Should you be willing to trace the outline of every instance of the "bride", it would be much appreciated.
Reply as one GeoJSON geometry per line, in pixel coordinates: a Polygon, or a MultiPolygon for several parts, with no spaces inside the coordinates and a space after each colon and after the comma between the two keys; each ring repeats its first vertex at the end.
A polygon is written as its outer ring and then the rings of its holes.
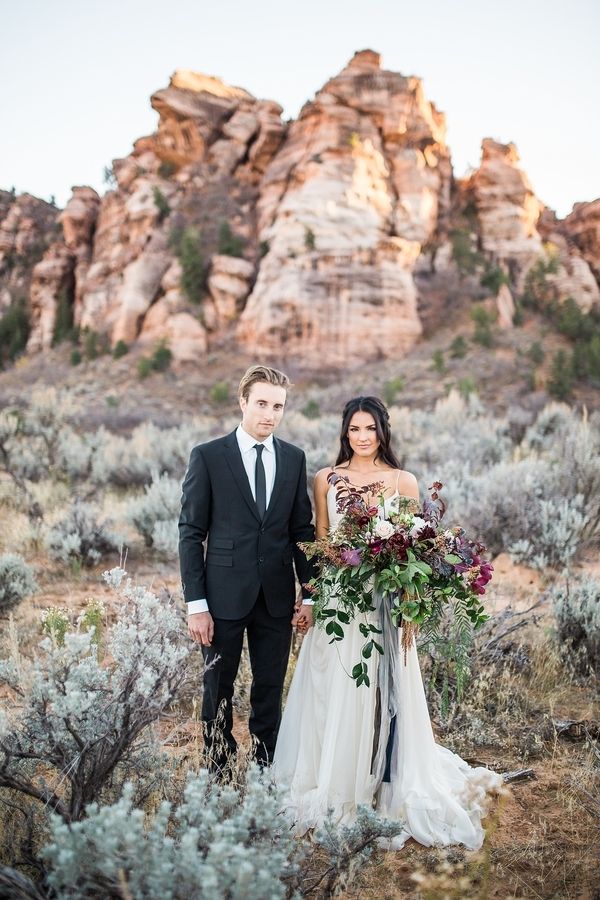
{"type": "MultiPolygon", "coordinates": [[[[273,777],[285,789],[285,806],[298,835],[322,824],[329,810],[340,825],[353,821],[358,804],[373,805],[382,816],[403,822],[403,831],[393,840],[393,848],[400,848],[410,836],[425,846],[461,843],[472,850],[481,846],[484,834],[481,822],[486,810],[486,792],[499,789],[503,778],[483,767],[472,768],[455,753],[434,742],[414,638],[405,657],[401,647],[401,628],[393,631],[383,658],[370,660],[371,685],[357,687],[349,673],[364,644],[357,618],[345,627],[345,640],[333,644],[323,628],[312,626],[311,606],[303,605],[297,617],[298,630],[308,631],[303,641],[282,719],[273,762],[273,777]]],[[[419,502],[416,477],[402,469],[392,449],[388,411],[379,399],[370,396],[350,399],[343,411],[339,453],[334,467],[319,470],[314,483],[317,537],[323,537],[339,519],[334,488],[327,479],[332,471],[344,476],[356,487],[382,483],[384,513],[403,497],[419,502]]],[[[381,627],[382,609],[369,613],[370,621],[381,627]]],[[[375,497],[366,499],[373,505],[382,502],[375,497]]]]}

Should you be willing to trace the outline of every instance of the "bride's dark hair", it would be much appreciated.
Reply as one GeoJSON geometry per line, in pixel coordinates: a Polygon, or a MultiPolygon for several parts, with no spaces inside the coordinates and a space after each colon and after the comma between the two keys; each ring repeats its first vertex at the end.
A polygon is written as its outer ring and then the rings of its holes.
{"type": "Polygon", "coordinates": [[[353,416],[358,412],[365,412],[370,414],[374,419],[379,446],[376,459],[396,469],[402,468],[399,460],[391,447],[391,432],[388,411],[380,399],[372,396],[359,396],[348,401],[344,408],[342,415],[342,423],[340,437],[340,447],[335,465],[338,466],[351,460],[353,455],[348,436],[349,426],[353,416]]]}

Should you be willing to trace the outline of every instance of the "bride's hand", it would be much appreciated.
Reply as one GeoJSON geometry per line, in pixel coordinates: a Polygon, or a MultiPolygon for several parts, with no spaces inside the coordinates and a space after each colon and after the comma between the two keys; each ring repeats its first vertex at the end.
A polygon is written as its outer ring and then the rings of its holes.
{"type": "Polygon", "coordinates": [[[305,635],[313,625],[313,616],[312,605],[308,604],[302,604],[296,611],[291,623],[301,634],[305,635]]]}

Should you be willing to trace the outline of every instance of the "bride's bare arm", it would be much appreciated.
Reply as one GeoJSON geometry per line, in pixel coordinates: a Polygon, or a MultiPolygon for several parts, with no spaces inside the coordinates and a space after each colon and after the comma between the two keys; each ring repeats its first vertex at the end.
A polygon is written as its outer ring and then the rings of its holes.
{"type": "Polygon", "coordinates": [[[328,474],[331,472],[331,468],[326,468],[319,471],[315,477],[314,486],[315,513],[316,515],[316,538],[322,538],[329,532],[329,523],[327,505],[327,493],[329,486],[327,479],[328,474]]]}

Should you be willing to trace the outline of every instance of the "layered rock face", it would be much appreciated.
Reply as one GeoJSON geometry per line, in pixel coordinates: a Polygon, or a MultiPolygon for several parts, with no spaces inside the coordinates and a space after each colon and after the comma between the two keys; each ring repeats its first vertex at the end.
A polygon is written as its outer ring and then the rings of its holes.
{"type": "Polygon", "coordinates": [[[17,298],[28,298],[31,327],[28,352],[42,351],[52,345],[58,311],[70,304],[75,326],[106,334],[113,346],[119,340],[148,347],[167,340],[176,360],[200,362],[210,347],[234,340],[247,351],[278,359],[285,355],[315,366],[339,366],[406,353],[427,329],[433,330],[462,290],[463,272],[453,239],[458,234],[475,264],[470,276],[478,283],[487,269],[500,268],[510,277],[496,298],[501,326],[510,327],[515,308],[512,295],[524,291],[531,266],[553,259],[546,278],[557,300],[572,296],[585,311],[600,303],[600,200],[579,205],[562,222],[536,198],[513,145],[484,139],[481,165],[468,179],[454,181],[443,116],[424,95],[421,80],[382,69],[378,53],[361,51],[304,106],[296,122],[283,123],[281,107],[213,77],[181,70],[150,99],[159,117],[156,133],[137,140],[130,155],[113,163],[114,184],[102,198],[91,187],[77,187],[63,212],[31,196],[0,192],[0,314],[17,298]]]}
{"type": "Polygon", "coordinates": [[[33,268],[43,256],[49,246],[60,238],[57,223],[58,210],[54,206],[28,194],[16,196],[14,192],[0,191],[0,316],[13,303],[25,298],[29,293],[31,285],[33,268]]]}
{"type": "Polygon", "coordinates": [[[543,206],[535,195],[527,177],[518,165],[519,157],[515,144],[501,144],[488,138],[482,142],[482,160],[479,169],[472,175],[469,186],[473,196],[479,221],[479,229],[483,250],[497,258],[499,262],[516,261],[520,268],[528,267],[542,252],[542,240],[536,228],[543,206]]]}
{"type": "Polygon", "coordinates": [[[449,205],[451,166],[445,142],[445,119],[424,97],[420,81],[380,69],[379,55],[367,51],[359,54],[304,107],[298,120],[292,124],[286,142],[264,173],[259,204],[259,236],[270,246],[239,323],[238,338],[248,348],[258,345],[274,353],[284,348],[287,353],[316,360],[324,355],[335,366],[351,360],[404,354],[421,334],[412,269],[423,245],[432,235],[449,205]]]}

